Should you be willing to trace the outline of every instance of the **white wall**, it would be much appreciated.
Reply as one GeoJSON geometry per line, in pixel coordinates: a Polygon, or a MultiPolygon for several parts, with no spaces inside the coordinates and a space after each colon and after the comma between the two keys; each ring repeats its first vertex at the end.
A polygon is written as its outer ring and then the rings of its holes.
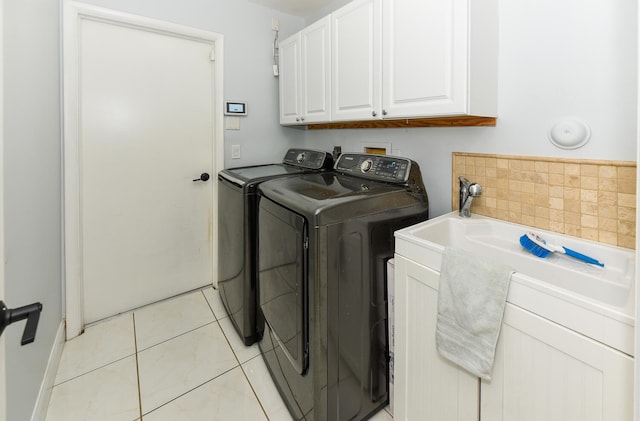
{"type": "Polygon", "coordinates": [[[419,163],[429,192],[431,217],[451,211],[451,152],[458,151],[536,156],[634,161],[636,156],[637,30],[637,2],[633,0],[537,0],[504,0],[499,3],[499,103],[497,127],[491,128],[438,128],[325,130],[304,132],[306,146],[331,150],[333,145],[342,145],[344,151],[362,151],[362,142],[391,142],[394,153],[412,158],[419,163]],[[589,124],[592,130],[591,141],[581,149],[570,151],[558,149],[547,140],[547,132],[553,123],[564,116],[577,116],[589,124]]]}
{"type": "Polygon", "coordinates": [[[275,33],[271,30],[272,18],[279,18],[282,39],[298,30],[305,24],[303,19],[278,12],[244,0],[84,0],[82,1],[111,9],[167,21],[223,34],[225,54],[224,97],[229,100],[247,101],[249,116],[240,118],[240,131],[225,131],[225,167],[251,165],[261,163],[280,162],[287,149],[301,141],[301,133],[280,127],[278,123],[277,80],[272,73],[272,47],[275,33]],[[231,160],[231,144],[241,145],[241,160],[231,160]]]}

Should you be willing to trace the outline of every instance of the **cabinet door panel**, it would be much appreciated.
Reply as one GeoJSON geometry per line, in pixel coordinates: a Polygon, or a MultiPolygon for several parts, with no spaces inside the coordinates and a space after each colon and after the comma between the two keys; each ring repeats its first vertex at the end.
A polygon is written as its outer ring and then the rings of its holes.
{"type": "Polygon", "coordinates": [[[463,114],[467,112],[468,36],[468,13],[466,0],[457,0],[445,2],[430,0],[389,0],[384,3],[383,20],[383,49],[384,53],[383,84],[383,108],[387,113],[386,117],[405,117],[427,115],[446,115],[463,114]]]}
{"type": "Polygon", "coordinates": [[[302,104],[304,123],[323,122],[330,122],[330,89],[331,49],[330,16],[327,16],[301,31],[301,44],[302,66],[301,78],[302,86],[302,104]]]}
{"type": "Polygon", "coordinates": [[[380,49],[380,0],[356,0],[332,14],[332,62],[332,121],[361,120],[372,119],[374,111],[379,119],[380,99],[381,58],[380,49]]]}
{"type": "Polygon", "coordinates": [[[492,382],[481,382],[481,418],[494,421],[534,421],[543,419],[572,421],[609,420],[631,420],[633,411],[633,358],[508,303],[505,311],[504,322],[498,344],[492,382]]]}
{"type": "Polygon", "coordinates": [[[439,273],[396,255],[395,288],[396,334],[394,358],[395,369],[394,378],[395,401],[394,406],[394,420],[478,421],[478,409],[479,379],[441,357],[437,352],[435,344],[435,334],[437,315],[437,304],[439,273]]]}
{"type": "Polygon", "coordinates": [[[280,124],[296,124],[301,113],[300,100],[300,35],[297,34],[279,43],[279,74],[280,124]]]}

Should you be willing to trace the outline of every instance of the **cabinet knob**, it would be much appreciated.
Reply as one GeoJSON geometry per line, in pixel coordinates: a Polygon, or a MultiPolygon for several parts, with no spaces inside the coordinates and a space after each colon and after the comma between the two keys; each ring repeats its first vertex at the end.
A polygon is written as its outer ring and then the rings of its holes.
{"type": "Polygon", "coordinates": [[[302,118],[301,116],[300,121],[304,121],[305,120],[303,116],[302,118]]]}
{"type": "Polygon", "coordinates": [[[383,109],[382,112],[383,115],[387,115],[387,111],[383,109]]]}
{"type": "Polygon", "coordinates": [[[296,122],[300,122],[300,117],[297,117],[296,120],[296,122]]]}
{"type": "Polygon", "coordinates": [[[372,116],[374,117],[378,116],[377,115],[376,111],[372,111],[372,116]]]}

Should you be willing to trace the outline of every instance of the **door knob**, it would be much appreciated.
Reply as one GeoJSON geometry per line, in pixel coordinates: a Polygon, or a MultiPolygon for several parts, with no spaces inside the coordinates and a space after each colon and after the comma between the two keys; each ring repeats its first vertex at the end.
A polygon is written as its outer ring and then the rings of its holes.
{"type": "Polygon", "coordinates": [[[38,302],[14,309],[8,309],[4,302],[0,300],[0,336],[8,325],[21,320],[28,319],[22,336],[21,345],[25,345],[34,341],[40,314],[43,308],[42,304],[38,302]]]}
{"type": "Polygon", "coordinates": [[[210,177],[211,176],[207,173],[202,173],[199,178],[193,180],[194,182],[199,181],[207,181],[210,177]]]}

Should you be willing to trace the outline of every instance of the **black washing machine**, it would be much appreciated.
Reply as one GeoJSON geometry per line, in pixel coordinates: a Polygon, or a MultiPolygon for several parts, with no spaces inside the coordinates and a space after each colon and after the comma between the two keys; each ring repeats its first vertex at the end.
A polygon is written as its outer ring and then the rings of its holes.
{"type": "Polygon", "coordinates": [[[255,317],[256,301],[257,246],[256,241],[257,187],[260,182],[277,178],[332,169],[333,157],[327,152],[302,149],[289,149],[285,155],[281,164],[272,164],[225,169],[218,174],[218,200],[219,204],[218,229],[218,289],[225,308],[236,330],[245,344],[250,345],[258,339],[260,332],[256,332],[256,321],[255,317]]]}
{"type": "Polygon", "coordinates": [[[296,420],[364,420],[388,403],[388,336],[386,290],[386,262],[394,253],[394,231],[428,219],[428,199],[418,165],[407,158],[363,154],[342,154],[335,165],[333,173],[309,174],[264,182],[259,185],[258,230],[258,323],[264,328],[264,336],[259,346],[272,377],[290,412],[296,420]]]}

